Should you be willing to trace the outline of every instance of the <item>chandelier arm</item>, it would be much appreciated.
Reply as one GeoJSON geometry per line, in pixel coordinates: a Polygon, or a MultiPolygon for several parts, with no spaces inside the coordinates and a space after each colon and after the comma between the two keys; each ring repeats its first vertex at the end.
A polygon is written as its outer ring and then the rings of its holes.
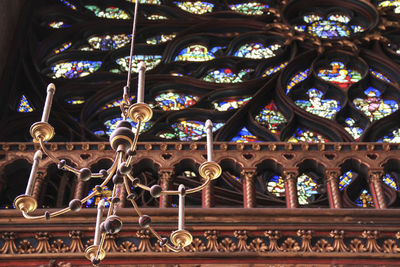
{"type": "MultiPolygon", "coordinates": [[[[137,124],[135,137],[133,142],[131,146],[131,151],[135,151],[136,149],[139,135],[142,121],[140,119],[137,124]]],[[[133,157],[134,156],[128,156],[128,158],[126,162],[126,166],[128,166],[132,163],[133,157]]]]}
{"type": "MultiPolygon", "coordinates": [[[[137,204],[133,198],[130,199],[130,200],[132,204],[132,205],[134,208],[139,217],[141,217],[143,214],[140,210],[137,204]]],[[[127,194],[130,195],[131,193],[130,187],[128,183],[128,179],[127,181],[126,176],[124,176],[124,184],[127,194]]]]}
{"type": "Polygon", "coordinates": [[[42,149],[43,153],[44,153],[51,159],[57,163],[60,163],[60,160],[55,157],[45,146],[44,141],[42,138],[37,139],[39,140],[39,144],[41,149],[42,149]]]}
{"type": "Polygon", "coordinates": [[[103,248],[105,241],[106,233],[102,233],[100,243],[97,250],[96,254],[95,259],[98,260],[101,252],[103,249],[103,248]]]}
{"type": "MultiPolygon", "coordinates": [[[[179,252],[183,250],[183,247],[181,246],[175,247],[168,243],[166,243],[165,246],[169,249],[174,252],[179,252]]],[[[154,236],[159,240],[157,241],[161,241],[162,239],[162,237],[157,233],[159,232],[156,232],[152,226],[149,226],[149,229],[154,236]]]]}
{"type": "MultiPolygon", "coordinates": [[[[135,5],[133,22],[132,26],[131,43],[130,49],[129,64],[128,69],[127,82],[126,86],[129,88],[130,88],[130,84],[132,65],[132,60],[134,48],[134,44],[136,27],[137,14],[138,12],[139,1],[135,1],[135,5]]],[[[129,96],[126,96],[130,93],[125,94],[125,91],[124,93],[124,97],[125,95],[127,99],[127,103],[130,104],[130,101],[129,96]]]]}

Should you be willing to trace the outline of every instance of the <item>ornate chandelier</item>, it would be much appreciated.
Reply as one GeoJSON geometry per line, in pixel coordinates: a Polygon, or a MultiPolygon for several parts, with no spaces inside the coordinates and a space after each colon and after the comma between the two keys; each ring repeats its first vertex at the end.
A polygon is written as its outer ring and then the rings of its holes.
{"type": "Polygon", "coordinates": [[[208,185],[210,181],[219,177],[222,171],[220,166],[213,159],[212,121],[206,120],[207,140],[207,161],[200,165],[199,173],[204,180],[199,187],[187,189],[182,183],[177,190],[165,190],[159,185],[147,186],[141,183],[140,178],[134,178],[131,173],[141,126],[152,118],[153,113],[151,108],[144,101],[144,86],[146,66],[144,62],[139,63],[138,70],[138,76],[137,103],[130,103],[130,85],[137,13],[139,1],[136,1],[133,21],[127,83],[123,90],[123,102],[120,107],[123,119],[112,133],[109,140],[111,147],[115,152],[115,157],[111,167],[107,170],[102,168],[98,173],[94,173],[88,168],[77,169],[67,164],[65,160],[56,158],[45,146],[45,142],[50,141],[55,134],[54,129],[48,122],[53,98],[56,89],[54,84],[49,84],[47,88],[47,94],[41,120],[33,124],[29,130],[34,142],[39,143],[40,147],[34,155],[33,162],[25,194],[15,197],[14,206],[21,211],[25,218],[31,220],[48,220],[71,211],[77,212],[81,209],[82,205],[97,194],[102,192],[104,186],[112,180],[113,185],[110,203],[106,213],[106,217],[103,221],[103,213],[106,208],[104,199],[99,201],[97,208],[97,213],[94,243],[85,250],[85,255],[96,267],[107,254],[103,248],[106,235],[118,233],[122,229],[123,222],[117,214],[117,210],[120,202],[119,194],[124,186],[127,196],[139,218],[138,222],[141,227],[149,229],[156,238],[161,246],[165,246],[169,249],[176,252],[181,251],[192,242],[192,235],[185,229],[185,195],[200,191],[208,185]],[[58,164],[58,168],[76,174],[81,181],[88,181],[92,178],[100,178],[104,180],[101,184],[96,186],[96,190],[82,199],[74,199],[69,202],[69,207],[53,212],[46,211],[43,215],[35,216],[29,214],[37,209],[37,201],[32,195],[40,161],[44,154],[58,164]],[[150,192],[151,196],[156,198],[162,195],[179,195],[178,214],[178,225],[177,230],[171,233],[169,242],[167,238],[160,236],[151,225],[151,218],[140,210],[135,200],[137,195],[131,191],[131,187],[137,187],[150,192]],[[137,124],[136,132],[132,132],[132,127],[127,117],[137,124]]]}

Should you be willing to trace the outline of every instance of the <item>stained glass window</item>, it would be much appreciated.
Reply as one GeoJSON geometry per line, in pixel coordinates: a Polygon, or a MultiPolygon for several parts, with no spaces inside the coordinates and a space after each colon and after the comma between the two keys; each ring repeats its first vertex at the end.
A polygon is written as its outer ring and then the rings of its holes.
{"type": "Polygon", "coordinates": [[[331,68],[329,69],[320,69],[318,72],[318,77],[319,77],[331,83],[333,83],[343,89],[347,89],[353,84],[361,80],[361,73],[355,70],[346,68],[343,62],[338,61],[334,61],[330,63],[331,68]]]}
{"type": "Polygon", "coordinates": [[[243,45],[236,51],[234,55],[238,57],[257,59],[262,59],[269,58],[273,57],[277,55],[277,52],[281,50],[281,45],[276,43],[268,46],[269,47],[264,47],[264,45],[260,43],[248,43],[243,45]]]}
{"type": "Polygon", "coordinates": [[[294,143],[298,142],[317,143],[323,143],[328,142],[330,141],[318,133],[307,130],[306,130],[299,128],[298,127],[293,135],[293,136],[288,139],[288,142],[294,142],[294,143]]]}
{"type": "Polygon", "coordinates": [[[199,1],[192,2],[186,1],[188,2],[178,2],[174,1],[174,5],[175,3],[178,7],[187,12],[200,15],[203,14],[207,13],[212,12],[214,5],[211,3],[199,1]]]}
{"type": "Polygon", "coordinates": [[[63,4],[69,7],[74,10],[76,10],[77,9],[75,5],[72,4],[68,1],[64,0],[60,0],[63,4]]]}
{"type": "Polygon", "coordinates": [[[378,142],[398,143],[400,143],[400,128],[397,128],[388,134],[384,136],[380,139],[379,138],[378,142]]]}
{"type": "Polygon", "coordinates": [[[61,78],[65,78],[69,79],[83,77],[91,74],[98,70],[101,67],[102,63],[101,61],[72,61],[70,62],[57,63],[51,67],[52,73],[48,74],[48,76],[54,79],[61,78]]]}
{"type": "Polygon", "coordinates": [[[214,59],[215,57],[212,53],[208,51],[207,47],[206,47],[202,45],[192,45],[182,50],[175,59],[175,61],[191,61],[195,62],[208,61],[214,59]]]}
{"type": "Polygon", "coordinates": [[[123,10],[119,8],[112,6],[108,7],[104,9],[94,5],[85,5],[85,9],[86,8],[91,11],[98,17],[112,19],[121,19],[126,20],[131,18],[129,14],[123,10]]]}
{"type": "Polygon", "coordinates": [[[365,31],[365,28],[359,25],[352,25],[350,26],[354,33],[360,33],[365,31]]]}
{"type": "Polygon", "coordinates": [[[51,21],[53,22],[49,22],[48,25],[49,27],[57,29],[69,27],[70,25],[65,23],[64,21],[51,21]]]}
{"type": "Polygon", "coordinates": [[[91,46],[93,48],[97,50],[100,50],[105,51],[117,49],[122,47],[130,43],[130,35],[128,34],[108,34],[104,35],[99,35],[88,38],[88,42],[91,46]]]}
{"type": "Polygon", "coordinates": [[[146,39],[146,43],[148,44],[155,45],[168,42],[168,41],[173,40],[176,36],[176,34],[162,34],[160,35],[159,35],[146,39]]]}
{"type": "Polygon", "coordinates": [[[211,71],[205,76],[202,79],[208,82],[221,83],[238,83],[243,82],[244,79],[247,74],[252,72],[255,70],[251,69],[245,69],[241,70],[238,74],[234,73],[231,69],[226,68],[224,69],[219,69],[211,71]]]}
{"type": "MultiPolygon", "coordinates": [[[[106,135],[110,136],[114,129],[115,130],[116,129],[118,122],[122,120],[122,118],[120,117],[115,117],[117,118],[110,119],[104,122],[104,126],[106,127],[106,130],[103,134],[105,133],[106,135]]],[[[153,122],[149,121],[150,122],[146,122],[143,126],[143,123],[140,129],[140,133],[146,132],[146,131],[150,129],[153,124],[153,122]]],[[[136,127],[137,123],[133,122],[130,118],[127,118],[127,122],[128,120],[131,124],[133,129],[132,130],[135,134],[136,132],[136,127]]]]}
{"type": "Polygon", "coordinates": [[[387,174],[383,177],[383,182],[393,189],[395,190],[399,190],[398,186],[395,180],[391,175],[387,174]]]}
{"type": "Polygon", "coordinates": [[[339,102],[335,100],[331,99],[322,99],[323,93],[315,88],[310,88],[307,92],[309,100],[295,100],[295,104],[304,109],[312,114],[328,119],[332,119],[335,115],[340,109],[341,107],[339,102]]]}
{"type": "Polygon", "coordinates": [[[266,77],[271,75],[277,72],[278,72],[283,69],[288,65],[288,62],[285,62],[279,65],[268,69],[263,73],[262,77],[266,77]]]}
{"type": "Polygon", "coordinates": [[[233,4],[229,5],[230,9],[236,12],[248,15],[263,15],[265,11],[269,10],[269,6],[265,4],[262,4],[258,2],[248,2],[246,3],[233,4]]]}
{"type": "MultiPolygon", "coordinates": [[[[140,0],[139,3],[142,4],[148,4],[161,5],[161,1],[159,0],[140,0]]],[[[126,1],[134,3],[137,1],[135,0],[126,0],[126,1]]]]}
{"type": "MultiPolygon", "coordinates": [[[[171,125],[174,130],[175,133],[179,140],[184,141],[195,141],[200,139],[206,136],[206,132],[205,123],[200,121],[186,120],[184,121],[180,121],[175,123],[171,125]]],[[[213,123],[213,132],[217,130],[222,127],[225,123],[213,123]]]]}
{"type": "MultiPolygon", "coordinates": [[[[138,66],[140,62],[144,61],[146,66],[146,71],[149,71],[156,67],[161,61],[162,57],[161,55],[134,55],[132,59],[132,71],[137,73],[138,71],[138,66]]],[[[120,66],[121,70],[127,72],[129,69],[129,56],[125,56],[127,57],[117,59],[116,61],[119,66],[120,66]]]]}
{"type": "Polygon", "coordinates": [[[271,193],[277,197],[285,197],[285,188],[284,181],[281,176],[275,175],[267,182],[267,191],[271,193]]]}
{"type": "Polygon", "coordinates": [[[18,112],[25,113],[29,112],[33,112],[34,110],[28,100],[25,95],[22,95],[20,99],[20,102],[18,108],[18,112]]]}
{"type": "Polygon", "coordinates": [[[219,111],[224,111],[236,109],[240,108],[240,107],[245,105],[249,101],[253,98],[249,96],[247,96],[247,97],[235,99],[228,99],[221,101],[217,101],[213,102],[214,108],[215,109],[219,111]]]}
{"type": "Polygon", "coordinates": [[[386,82],[391,83],[391,82],[386,76],[381,73],[378,72],[371,69],[370,68],[370,73],[377,78],[386,82]]]}
{"type": "Polygon", "coordinates": [[[74,97],[66,99],[66,101],[68,104],[75,105],[79,105],[85,103],[85,99],[80,97],[74,97]]]}
{"type": "Polygon", "coordinates": [[[166,93],[162,93],[156,96],[155,99],[155,106],[156,108],[160,108],[165,111],[172,110],[179,110],[184,109],[195,104],[200,99],[198,98],[200,97],[189,94],[179,93],[173,92],[170,92],[166,93]]]}
{"type": "Polygon", "coordinates": [[[341,176],[339,178],[339,188],[341,191],[345,188],[352,182],[354,174],[351,170],[346,172],[341,176]]]}
{"type": "Polygon", "coordinates": [[[309,74],[309,69],[307,69],[298,73],[293,76],[292,77],[287,85],[286,92],[287,95],[293,87],[307,78],[309,74]]]}
{"type": "Polygon", "coordinates": [[[366,98],[357,98],[353,100],[354,106],[361,111],[372,121],[378,120],[383,118],[389,115],[398,110],[398,103],[393,100],[385,100],[381,99],[381,92],[373,87],[370,87],[364,91],[366,98]]]}
{"type": "Polygon", "coordinates": [[[238,135],[232,138],[231,142],[243,143],[254,142],[260,142],[257,137],[250,132],[246,127],[244,127],[239,131],[238,135]]]}
{"type": "Polygon", "coordinates": [[[351,18],[348,16],[344,14],[336,13],[334,14],[332,14],[328,16],[328,20],[332,21],[336,21],[347,24],[349,21],[350,23],[351,18]]]}
{"type": "Polygon", "coordinates": [[[394,7],[394,12],[398,14],[400,14],[400,1],[398,0],[386,0],[384,1],[379,1],[379,4],[377,4],[381,7],[394,7]]]}
{"type": "Polygon", "coordinates": [[[359,196],[355,201],[356,205],[364,208],[373,207],[374,207],[374,204],[373,199],[371,195],[368,191],[369,190],[364,189],[359,196]]]}
{"type": "Polygon", "coordinates": [[[287,121],[283,114],[278,111],[277,107],[274,102],[275,101],[271,101],[268,105],[267,104],[259,114],[255,116],[255,120],[261,124],[267,127],[270,132],[279,136],[281,129],[287,121]]]}
{"type": "Polygon", "coordinates": [[[72,43],[71,42],[67,42],[63,44],[58,48],[54,50],[55,55],[56,54],[58,54],[66,50],[71,47],[72,43]]]}
{"type": "MultiPolygon", "coordinates": [[[[111,108],[120,106],[121,103],[125,101],[121,98],[121,99],[116,100],[112,102],[105,104],[102,108],[103,110],[111,108]]],[[[134,98],[134,96],[131,96],[130,98],[131,102],[134,98]]]]}
{"type": "Polygon", "coordinates": [[[98,204],[101,199],[104,199],[105,201],[105,207],[109,207],[110,203],[110,200],[112,196],[112,192],[107,186],[103,186],[102,189],[103,189],[101,193],[100,193],[94,188],[88,193],[90,194],[96,192],[95,196],[89,199],[86,203],[86,207],[90,208],[97,207],[98,204]]]}
{"type": "Polygon", "coordinates": [[[345,37],[349,37],[351,33],[349,27],[340,23],[332,21],[317,21],[308,26],[307,28],[308,32],[315,36],[322,38],[327,38],[331,39],[332,38],[345,37]]]}
{"type": "Polygon", "coordinates": [[[303,20],[307,23],[312,23],[316,21],[319,21],[323,19],[321,16],[314,13],[310,13],[312,14],[305,15],[303,18],[303,20]]]}
{"type": "Polygon", "coordinates": [[[353,118],[346,118],[345,121],[346,126],[343,128],[356,140],[358,140],[363,133],[365,131],[360,127],[356,126],[356,124],[353,118]]]}
{"type": "Polygon", "coordinates": [[[317,184],[315,180],[306,174],[301,174],[297,179],[297,187],[298,201],[300,205],[305,205],[309,204],[314,201],[316,196],[315,195],[319,194],[317,190],[317,184]]]}
{"type": "Polygon", "coordinates": [[[146,19],[151,20],[167,20],[168,18],[166,16],[158,14],[145,14],[146,19]]]}

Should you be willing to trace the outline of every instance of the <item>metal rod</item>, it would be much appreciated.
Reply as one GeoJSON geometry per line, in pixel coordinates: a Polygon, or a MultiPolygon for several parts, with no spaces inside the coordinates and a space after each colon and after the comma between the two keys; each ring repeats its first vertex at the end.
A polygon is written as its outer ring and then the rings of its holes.
{"type": "Polygon", "coordinates": [[[135,1],[135,6],[133,22],[132,27],[131,44],[130,49],[129,64],[128,68],[127,85],[125,86],[130,87],[130,83],[132,66],[132,60],[134,48],[135,33],[136,27],[137,12],[138,12],[139,1],[135,1]]]}
{"type": "Polygon", "coordinates": [[[185,217],[184,207],[185,205],[185,186],[182,184],[179,185],[178,191],[180,192],[179,197],[179,206],[178,225],[178,230],[182,230],[184,229],[185,217]]]}
{"type": "Polygon", "coordinates": [[[213,140],[212,131],[213,125],[211,121],[212,120],[207,120],[205,124],[207,135],[207,161],[213,161],[213,140]]]}
{"type": "Polygon", "coordinates": [[[94,245],[99,245],[100,243],[101,234],[100,227],[101,222],[103,214],[104,209],[105,207],[105,203],[104,199],[101,199],[98,203],[97,211],[96,226],[94,238],[94,245]]]}
{"type": "Polygon", "coordinates": [[[145,77],[146,65],[144,61],[141,61],[138,66],[138,80],[137,99],[137,103],[143,103],[144,101],[144,87],[145,77]]]}
{"type": "Polygon", "coordinates": [[[35,184],[37,173],[38,168],[40,161],[42,158],[43,154],[41,150],[39,150],[35,152],[33,159],[33,163],[30,174],[26,190],[25,195],[27,195],[31,196],[35,184]]]}
{"type": "Polygon", "coordinates": [[[55,92],[55,85],[52,83],[50,83],[47,88],[47,96],[45,101],[45,105],[43,110],[41,122],[48,122],[49,117],[52,104],[53,97],[55,92]]]}

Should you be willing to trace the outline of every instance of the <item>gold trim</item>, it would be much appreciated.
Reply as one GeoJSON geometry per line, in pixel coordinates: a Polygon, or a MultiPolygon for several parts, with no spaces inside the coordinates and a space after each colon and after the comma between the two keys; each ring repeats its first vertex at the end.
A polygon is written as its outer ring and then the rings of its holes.
{"type": "Polygon", "coordinates": [[[37,207],[37,203],[36,199],[31,196],[27,195],[21,195],[17,197],[16,197],[14,201],[14,206],[18,209],[23,212],[28,213],[35,211],[37,207]]]}
{"type": "Polygon", "coordinates": [[[193,238],[191,234],[187,231],[182,229],[183,230],[179,230],[172,232],[170,237],[172,244],[174,244],[175,247],[186,247],[192,243],[193,238]]]}
{"type": "Polygon", "coordinates": [[[211,161],[207,161],[207,162],[202,163],[199,168],[199,174],[205,179],[209,179],[213,180],[218,178],[221,175],[222,171],[222,170],[219,164],[215,162],[211,161]]]}
{"type": "Polygon", "coordinates": [[[34,142],[38,143],[39,141],[39,139],[42,139],[44,141],[48,141],[52,139],[54,135],[55,134],[54,129],[51,125],[46,122],[35,122],[30,128],[30,133],[32,137],[34,142]]]}
{"type": "MultiPolygon", "coordinates": [[[[87,247],[85,251],[85,256],[88,260],[92,260],[92,258],[96,257],[99,246],[97,245],[92,245],[88,247],[87,247]]],[[[105,250],[101,248],[99,254],[98,253],[98,258],[99,260],[103,260],[105,258],[106,254],[105,250]]]]}
{"type": "Polygon", "coordinates": [[[153,114],[153,112],[152,110],[147,104],[143,103],[137,103],[132,105],[131,105],[128,110],[128,117],[132,119],[134,122],[138,123],[139,121],[143,122],[147,122],[148,121],[152,118],[153,114]]]}

